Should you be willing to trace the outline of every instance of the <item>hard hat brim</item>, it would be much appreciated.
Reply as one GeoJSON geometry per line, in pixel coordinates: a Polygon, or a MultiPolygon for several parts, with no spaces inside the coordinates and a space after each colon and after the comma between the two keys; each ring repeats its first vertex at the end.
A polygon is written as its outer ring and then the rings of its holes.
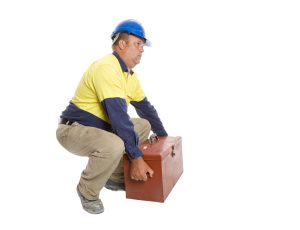
{"type": "Polygon", "coordinates": [[[150,40],[146,39],[145,46],[150,47],[152,47],[152,44],[150,40]]]}

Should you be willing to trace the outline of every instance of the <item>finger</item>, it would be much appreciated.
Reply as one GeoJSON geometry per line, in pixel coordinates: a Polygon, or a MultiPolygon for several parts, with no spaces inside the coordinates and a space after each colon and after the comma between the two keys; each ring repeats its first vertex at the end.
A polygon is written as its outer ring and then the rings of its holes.
{"type": "Polygon", "coordinates": [[[137,181],[141,181],[145,179],[141,176],[137,177],[131,177],[131,179],[137,181]]]}
{"type": "Polygon", "coordinates": [[[147,181],[148,177],[146,172],[142,177],[141,180],[146,181],[147,181]]]}
{"type": "Polygon", "coordinates": [[[152,178],[154,173],[155,172],[151,169],[149,169],[148,172],[150,178],[152,178]]]}

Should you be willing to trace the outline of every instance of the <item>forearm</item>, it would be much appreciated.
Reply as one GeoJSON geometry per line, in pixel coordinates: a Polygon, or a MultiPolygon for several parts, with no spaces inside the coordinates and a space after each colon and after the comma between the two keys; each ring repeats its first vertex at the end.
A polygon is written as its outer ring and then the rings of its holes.
{"type": "Polygon", "coordinates": [[[125,150],[130,160],[135,159],[143,155],[142,151],[138,147],[139,140],[138,136],[134,130],[134,127],[127,113],[127,107],[125,99],[119,98],[109,98],[102,101],[102,102],[110,121],[113,130],[124,142],[125,150]]]}

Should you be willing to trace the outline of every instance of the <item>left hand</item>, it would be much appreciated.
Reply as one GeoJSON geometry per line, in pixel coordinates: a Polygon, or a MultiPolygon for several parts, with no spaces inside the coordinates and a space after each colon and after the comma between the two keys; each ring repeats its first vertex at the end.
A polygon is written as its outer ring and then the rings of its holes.
{"type": "Polygon", "coordinates": [[[130,171],[131,179],[139,181],[139,180],[146,181],[147,181],[148,177],[148,174],[151,178],[153,176],[154,172],[150,167],[143,159],[142,157],[139,157],[131,161],[131,166],[130,171]]]}

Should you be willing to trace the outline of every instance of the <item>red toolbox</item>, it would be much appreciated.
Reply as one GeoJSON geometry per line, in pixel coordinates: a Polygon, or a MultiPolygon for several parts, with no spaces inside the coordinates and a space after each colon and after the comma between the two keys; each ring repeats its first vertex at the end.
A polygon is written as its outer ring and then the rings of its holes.
{"type": "Polygon", "coordinates": [[[124,174],[126,193],[126,198],[150,201],[164,202],[183,172],[182,143],[182,138],[178,136],[177,137],[167,136],[165,137],[159,137],[156,141],[152,141],[148,140],[142,143],[140,147],[144,154],[143,158],[147,163],[154,171],[153,177],[144,182],[145,181],[135,181],[130,178],[130,161],[125,154],[124,161],[124,174]]]}

